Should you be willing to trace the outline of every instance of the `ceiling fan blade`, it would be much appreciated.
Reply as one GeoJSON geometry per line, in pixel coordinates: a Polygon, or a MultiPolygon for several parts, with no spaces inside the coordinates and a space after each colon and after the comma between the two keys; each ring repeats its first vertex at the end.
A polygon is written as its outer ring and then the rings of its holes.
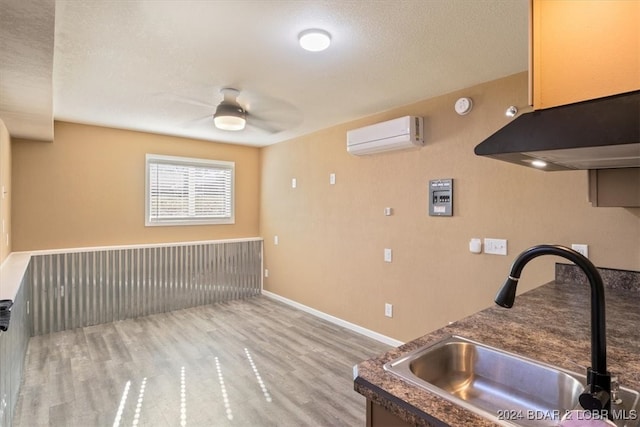
{"type": "Polygon", "coordinates": [[[276,120],[264,118],[251,113],[247,113],[247,125],[252,127],[257,128],[265,132],[275,134],[286,130],[292,127],[289,123],[281,120],[276,120]]]}
{"type": "Polygon", "coordinates": [[[301,123],[303,119],[300,110],[293,105],[286,101],[248,91],[241,91],[238,97],[238,101],[247,112],[247,124],[260,129],[269,133],[276,133],[296,127],[301,123]]]}
{"type": "Polygon", "coordinates": [[[210,109],[211,111],[215,110],[217,104],[213,104],[209,102],[205,102],[195,98],[185,96],[172,93],[162,93],[155,95],[165,98],[171,102],[176,102],[180,103],[193,105],[210,109]]]}
{"type": "Polygon", "coordinates": [[[278,133],[286,130],[286,127],[282,127],[276,126],[269,122],[257,119],[251,116],[247,117],[247,126],[258,129],[261,131],[266,132],[272,134],[278,133]]]}
{"type": "Polygon", "coordinates": [[[192,119],[185,122],[182,122],[181,126],[187,128],[185,127],[190,127],[194,125],[198,125],[207,122],[211,121],[209,122],[213,123],[212,115],[211,114],[207,114],[207,115],[192,119]]]}
{"type": "Polygon", "coordinates": [[[253,109],[247,113],[247,118],[248,124],[261,128],[270,133],[277,133],[294,128],[302,123],[302,115],[297,109],[275,110],[259,110],[253,109]]]}

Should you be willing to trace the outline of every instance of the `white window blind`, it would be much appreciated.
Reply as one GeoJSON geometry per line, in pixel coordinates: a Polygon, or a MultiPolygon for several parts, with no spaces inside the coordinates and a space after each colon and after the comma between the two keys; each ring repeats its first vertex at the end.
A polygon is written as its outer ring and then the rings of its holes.
{"type": "Polygon", "coordinates": [[[234,163],[218,161],[148,154],[146,161],[146,225],[173,225],[234,223],[234,163]]]}

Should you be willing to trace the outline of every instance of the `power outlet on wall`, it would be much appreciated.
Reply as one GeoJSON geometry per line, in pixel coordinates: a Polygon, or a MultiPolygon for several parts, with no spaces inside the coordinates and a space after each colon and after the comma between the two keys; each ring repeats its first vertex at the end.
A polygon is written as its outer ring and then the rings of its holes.
{"type": "Polygon", "coordinates": [[[588,245],[586,244],[572,244],[571,247],[574,250],[580,253],[585,257],[588,258],[588,245]]]}

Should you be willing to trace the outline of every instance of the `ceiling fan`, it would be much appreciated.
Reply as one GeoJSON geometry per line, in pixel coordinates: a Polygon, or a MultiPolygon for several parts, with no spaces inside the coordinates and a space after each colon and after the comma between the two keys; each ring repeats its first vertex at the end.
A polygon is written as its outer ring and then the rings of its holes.
{"type": "MultiPolygon", "coordinates": [[[[249,127],[268,133],[276,133],[293,128],[302,122],[302,116],[299,109],[286,101],[248,91],[242,91],[229,87],[224,87],[219,90],[223,97],[222,101],[217,105],[202,102],[197,100],[180,98],[185,102],[198,105],[212,109],[215,109],[213,115],[213,123],[216,128],[225,131],[241,131],[249,127]]],[[[204,119],[211,120],[211,113],[195,121],[199,122],[204,119]]]]}

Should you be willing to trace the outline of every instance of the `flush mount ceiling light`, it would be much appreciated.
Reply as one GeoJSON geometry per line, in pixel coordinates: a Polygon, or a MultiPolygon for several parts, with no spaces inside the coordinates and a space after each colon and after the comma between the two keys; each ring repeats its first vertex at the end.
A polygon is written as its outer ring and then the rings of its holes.
{"type": "Polygon", "coordinates": [[[331,35],[327,31],[319,29],[310,29],[303,31],[299,34],[298,39],[301,47],[306,50],[314,52],[322,51],[328,48],[331,42],[331,35]]]}
{"type": "Polygon", "coordinates": [[[244,130],[246,123],[246,111],[241,106],[237,104],[236,98],[240,92],[230,88],[225,88],[220,91],[224,96],[224,100],[219,104],[213,116],[214,118],[214,125],[219,129],[229,131],[235,131],[244,130]]]}

